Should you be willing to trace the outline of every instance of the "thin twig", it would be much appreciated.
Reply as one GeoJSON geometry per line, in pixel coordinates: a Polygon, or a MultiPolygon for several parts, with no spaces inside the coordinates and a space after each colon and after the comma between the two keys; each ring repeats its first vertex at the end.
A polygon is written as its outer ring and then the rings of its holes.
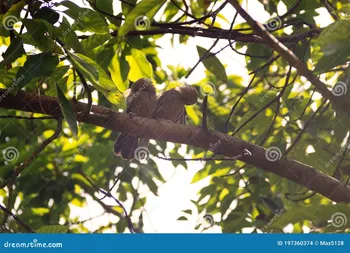
{"type": "Polygon", "coordinates": [[[227,134],[228,130],[228,126],[230,121],[230,119],[233,114],[233,113],[241,100],[246,93],[247,95],[247,93],[252,85],[254,80],[256,76],[256,75],[255,73],[247,87],[245,89],[242,93],[241,95],[234,105],[231,109],[230,113],[225,125],[225,132],[223,133],[227,134]]]}
{"type": "Polygon", "coordinates": [[[62,130],[62,118],[60,117],[58,118],[57,119],[57,126],[56,130],[53,135],[44,141],[42,143],[31,155],[29,158],[17,167],[16,167],[14,172],[12,176],[1,185],[0,184],[0,189],[4,188],[6,185],[15,183],[20,173],[24,171],[37,157],[48,145],[56,139],[57,139],[60,134],[62,130]]]}
{"type": "Polygon", "coordinates": [[[93,187],[96,191],[100,192],[111,198],[115,201],[116,201],[119,206],[123,209],[124,215],[127,221],[129,231],[134,234],[135,230],[133,226],[132,222],[123,204],[117,199],[109,192],[108,192],[101,188],[95,185],[89,177],[82,171],[80,171],[80,173],[85,179],[89,181],[89,182],[93,187]]]}
{"type": "Polygon", "coordinates": [[[23,227],[29,232],[31,233],[35,233],[36,232],[29,227],[31,226],[29,226],[20,219],[9,210],[5,207],[0,204],[0,208],[5,214],[9,215],[19,224],[23,227]]]}
{"type": "Polygon", "coordinates": [[[246,156],[250,156],[252,155],[250,151],[246,149],[242,152],[242,153],[236,156],[229,158],[204,158],[206,157],[198,158],[192,158],[194,159],[186,158],[168,158],[159,156],[155,156],[158,158],[163,159],[161,160],[174,161],[235,161],[242,158],[242,157],[246,156]]]}
{"type": "Polygon", "coordinates": [[[52,119],[56,119],[58,118],[54,116],[50,116],[34,117],[27,117],[23,116],[9,115],[4,115],[0,116],[0,118],[11,118],[20,119],[33,120],[37,120],[52,119]]]}

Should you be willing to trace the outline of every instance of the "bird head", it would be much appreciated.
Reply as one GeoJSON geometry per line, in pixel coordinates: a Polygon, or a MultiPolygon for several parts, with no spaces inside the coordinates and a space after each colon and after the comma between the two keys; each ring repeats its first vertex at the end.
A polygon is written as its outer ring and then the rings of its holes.
{"type": "Polygon", "coordinates": [[[154,86],[151,80],[150,79],[142,78],[140,79],[139,79],[132,85],[131,90],[133,93],[140,92],[144,92],[142,91],[153,93],[151,94],[156,94],[156,91],[154,86]]]}
{"type": "Polygon", "coordinates": [[[186,105],[192,105],[196,103],[198,98],[198,94],[195,88],[194,87],[187,84],[185,84],[185,85],[178,88],[178,90],[180,93],[186,105]]]}

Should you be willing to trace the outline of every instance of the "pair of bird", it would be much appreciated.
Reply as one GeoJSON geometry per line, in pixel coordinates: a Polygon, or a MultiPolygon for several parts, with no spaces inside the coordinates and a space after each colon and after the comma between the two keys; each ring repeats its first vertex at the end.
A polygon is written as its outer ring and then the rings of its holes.
{"type": "MultiPolygon", "coordinates": [[[[130,93],[126,100],[127,106],[126,113],[131,113],[141,117],[168,120],[175,123],[186,124],[186,116],[185,105],[192,105],[196,103],[198,98],[197,92],[195,88],[187,84],[183,86],[171,89],[162,93],[160,97],[157,99],[156,91],[154,86],[150,80],[143,78],[141,78],[132,85],[130,93]]],[[[138,137],[133,136],[123,133],[121,133],[117,139],[114,146],[114,151],[115,155],[120,156],[124,159],[130,159],[134,157],[135,150],[140,146],[147,148],[150,139],[143,138],[139,139],[138,137]]]]}

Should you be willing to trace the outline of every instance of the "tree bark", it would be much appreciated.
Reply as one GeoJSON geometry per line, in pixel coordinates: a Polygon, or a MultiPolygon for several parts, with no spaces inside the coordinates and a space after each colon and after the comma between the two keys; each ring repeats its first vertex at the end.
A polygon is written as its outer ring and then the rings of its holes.
{"type": "MultiPolygon", "coordinates": [[[[131,135],[150,138],[151,139],[187,144],[207,150],[211,149],[213,145],[219,143],[216,147],[215,154],[233,157],[242,153],[244,149],[248,149],[252,155],[243,157],[239,160],[290,180],[322,195],[336,202],[350,202],[350,187],[330,176],[312,167],[286,157],[282,157],[276,161],[266,159],[267,149],[244,141],[235,137],[229,136],[216,131],[204,131],[201,127],[197,126],[177,124],[162,120],[147,119],[123,113],[119,113],[102,106],[93,105],[91,114],[84,118],[78,121],[103,127],[115,131],[127,133],[131,135]]],[[[6,90],[0,88],[0,107],[30,112],[40,113],[55,116],[61,115],[59,104],[56,98],[29,93],[21,91],[16,95],[9,94],[6,90]]],[[[83,111],[87,104],[78,102],[74,106],[75,112],[83,111]]]]}

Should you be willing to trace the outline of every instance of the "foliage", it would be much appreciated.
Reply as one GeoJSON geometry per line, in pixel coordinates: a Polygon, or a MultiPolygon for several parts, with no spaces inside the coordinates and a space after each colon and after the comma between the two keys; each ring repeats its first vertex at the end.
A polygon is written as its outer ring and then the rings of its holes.
{"type": "MultiPolygon", "coordinates": [[[[157,167],[155,155],[166,152],[166,143],[159,141],[150,145],[151,157],[146,164],[135,161],[129,163],[114,156],[112,150],[117,134],[98,126],[77,123],[68,100],[88,98],[79,72],[90,87],[94,103],[117,110],[125,108],[124,92],[139,78],[148,77],[158,84],[158,92],[174,87],[174,82],[184,78],[190,70],[180,66],[163,66],[157,50],[166,32],[149,35],[143,32],[166,28],[177,28],[175,22],[184,22],[205,16],[202,20],[194,22],[196,28],[218,31],[224,26],[229,27],[233,18],[218,13],[210,15],[224,1],[161,1],[147,0],[137,1],[90,0],[88,6],[79,5],[71,1],[44,1],[34,0],[2,5],[8,10],[1,14],[0,39],[2,58],[0,65],[0,88],[10,88],[12,93],[22,90],[58,97],[65,117],[62,134],[41,153],[38,157],[17,179],[15,186],[1,189],[0,194],[6,207],[38,232],[67,232],[87,232],[86,225],[70,218],[71,205],[86,206],[88,195],[99,203],[94,186],[109,189],[118,175],[119,181],[111,193],[120,201],[131,203],[127,209],[135,228],[142,231],[142,209],[148,199],[140,195],[137,186],[141,185],[157,195],[158,186],[165,182],[157,167]]],[[[267,148],[275,146],[282,155],[287,151],[289,157],[314,167],[329,175],[333,175],[337,168],[337,179],[347,181],[348,173],[344,168],[350,166],[348,153],[342,156],[348,135],[348,116],[336,113],[332,109],[305,79],[292,70],[290,80],[286,76],[290,66],[282,57],[265,65],[276,53],[262,43],[235,42],[225,39],[234,49],[245,53],[247,72],[255,72],[256,77],[247,90],[243,76],[229,75],[213,49],[207,54],[208,48],[197,47],[198,55],[206,69],[206,77],[195,85],[200,95],[198,103],[187,109],[189,124],[199,125],[202,116],[201,107],[204,96],[209,87],[208,111],[209,127],[224,132],[231,109],[243,94],[227,126],[228,134],[267,148]],[[336,162],[329,163],[335,156],[336,162]]],[[[187,209],[179,220],[198,215],[227,233],[242,232],[244,228],[252,228],[253,232],[280,232],[291,223],[293,232],[300,233],[306,228],[314,232],[343,232],[349,230],[350,222],[342,226],[333,225],[334,214],[340,213],[350,218],[348,205],[334,203],[319,194],[296,202],[310,193],[299,185],[241,162],[207,161],[195,175],[192,184],[210,177],[209,184],[201,189],[193,203],[197,212],[187,209]],[[233,176],[222,176],[236,171],[233,176]]],[[[350,55],[348,40],[350,25],[347,1],[328,1],[337,20],[324,28],[318,37],[305,37],[296,42],[285,42],[286,46],[329,84],[329,89],[340,82],[347,84],[349,80],[347,63],[350,55]],[[337,67],[341,71],[332,71],[337,67]]],[[[0,119],[0,150],[4,151],[0,159],[0,183],[8,179],[19,164],[27,160],[35,148],[52,135],[57,126],[54,119],[36,120],[0,119]],[[17,150],[16,159],[6,159],[4,152],[10,147],[17,150]]],[[[325,8],[323,1],[301,1],[292,14],[277,20],[278,27],[269,31],[279,37],[301,34],[316,27],[317,8],[325,8]]],[[[128,224],[122,209],[116,205],[113,209],[118,221],[99,228],[96,232],[102,232],[107,229],[120,233],[128,230],[128,224]]],[[[169,154],[171,158],[187,157],[209,157],[214,152],[188,146],[183,154],[178,144],[169,154]]],[[[283,4],[289,9],[295,5],[295,0],[259,0],[271,18],[283,15],[278,11],[278,5],[283,4]]],[[[190,40],[203,39],[197,32],[191,36],[185,33],[171,35],[170,41],[186,45],[190,40]]],[[[22,232],[22,229],[1,212],[2,231],[22,232]]],[[[246,23],[233,24],[233,29],[249,35],[253,32],[246,23]]],[[[17,111],[0,109],[1,115],[40,116],[17,111]]],[[[173,160],[174,167],[183,166],[191,170],[191,163],[173,160]]],[[[196,228],[199,232],[207,228],[207,224],[200,223],[196,228]]],[[[229,46],[223,50],[232,50],[229,46]]]]}

